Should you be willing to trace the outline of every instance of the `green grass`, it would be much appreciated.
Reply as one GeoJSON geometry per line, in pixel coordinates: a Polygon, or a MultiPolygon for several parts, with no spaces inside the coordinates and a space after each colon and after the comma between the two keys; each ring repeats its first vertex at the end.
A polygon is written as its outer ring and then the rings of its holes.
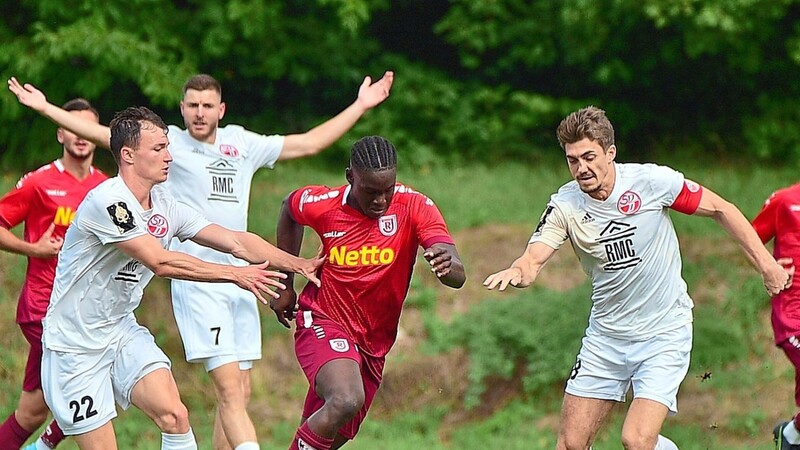
{"type": "MultiPolygon", "coordinates": [[[[540,348],[525,347],[524,341],[540,339],[555,358],[527,361],[528,367],[538,370],[510,401],[504,401],[482,415],[465,420],[450,420],[456,414],[470,414],[464,398],[448,399],[413,410],[396,409],[379,399],[357,440],[346,447],[354,450],[379,448],[392,450],[429,449],[553,449],[560,397],[560,382],[552,382],[562,360],[572,359],[577,348],[575,344],[588,307],[588,301],[568,310],[574,323],[546,319],[564,312],[557,307],[558,299],[584,302],[586,285],[573,292],[555,293],[533,288],[506,302],[532,303],[530,296],[549,300],[534,331],[504,327],[497,336],[490,325],[498,313],[514,314],[514,308],[495,308],[472,298],[476,313],[467,316],[487,334],[469,339],[488,354],[494,346],[517,358],[540,348]],[[559,332],[572,340],[559,344],[559,332]],[[521,342],[519,347],[509,347],[514,338],[521,342]]],[[[714,381],[700,386],[715,399],[792,383],[788,364],[774,368],[762,359],[771,337],[761,320],[769,307],[757,276],[739,256],[729,261],[727,238],[715,221],[673,214],[682,244],[703,247],[684,266],[684,275],[697,304],[694,361],[686,384],[698,393],[696,375],[711,368],[714,381]]],[[[419,171],[403,170],[402,159],[398,179],[435,199],[453,232],[467,233],[489,224],[522,224],[532,230],[550,195],[570,177],[563,162],[532,167],[509,163],[491,167],[478,164],[464,167],[434,165],[419,171]]],[[[194,429],[202,449],[209,448],[213,415],[212,389],[202,369],[183,363],[183,355],[169,307],[167,283],[157,280],[148,288],[145,301],[137,314],[154,332],[160,344],[175,363],[174,368],[185,403],[189,406],[194,429]]],[[[306,385],[296,363],[283,365],[266,375],[264,370],[255,370],[252,414],[264,449],[286,449],[296,426],[306,385]]],[[[711,428],[704,421],[684,422],[680,415],[667,421],[665,432],[685,450],[767,448],[774,416],[746,405],[711,428]]],[[[0,324],[0,390],[0,417],[6,417],[16,406],[27,348],[13,321],[19,287],[24,273],[24,258],[0,252],[0,307],[4,312],[0,324]]],[[[740,206],[751,219],[771,191],[795,182],[797,168],[726,167],[676,164],[685,174],[740,206]]],[[[257,174],[251,197],[250,229],[272,240],[281,199],[293,189],[308,184],[344,184],[344,170],[324,170],[304,162],[290,162],[257,174]]],[[[158,429],[138,411],[123,412],[115,422],[121,449],[157,449],[160,441],[158,429]]],[[[437,295],[422,274],[413,283],[406,309],[423,312],[425,334],[439,338],[448,328],[435,316],[437,295]]],[[[263,314],[264,354],[291,353],[287,331],[278,326],[269,310],[263,314]]],[[[514,374],[502,359],[472,360],[472,383],[479,383],[485,376],[514,374]]],[[[596,450],[618,449],[622,413],[616,411],[597,441],[596,450]]],[[[17,179],[16,174],[0,178],[0,186],[5,192],[17,179]]],[[[400,354],[388,363],[401,365],[414,359],[400,354]]],[[[792,413],[792,398],[784,398],[786,415],[792,413]]],[[[419,351],[430,352],[430,343],[420,342],[419,351]]],[[[75,444],[68,440],[60,449],[75,449],[75,444]]],[[[479,283],[483,278],[474,277],[468,283],[479,283]]],[[[265,364],[277,364],[272,356],[265,364]]]]}

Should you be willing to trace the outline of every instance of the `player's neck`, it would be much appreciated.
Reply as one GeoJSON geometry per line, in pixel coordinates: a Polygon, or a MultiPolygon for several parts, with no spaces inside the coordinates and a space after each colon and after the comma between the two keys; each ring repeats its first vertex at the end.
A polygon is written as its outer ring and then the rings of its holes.
{"type": "Polygon", "coordinates": [[[154,184],[146,180],[127,170],[120,168],[119,175],[125,184],[141,206],[146,210],[151,209],[150,195],[154,184]]]}
{"type": "Polygon", "coordinates": [[[67,154],[66,154],[59,159],[66,172],[67,172],[77,179],[81,181],[85,179],[91,174],[92,162],[92,158],[90,157],[83,159],[74,158],[67,154]]]}

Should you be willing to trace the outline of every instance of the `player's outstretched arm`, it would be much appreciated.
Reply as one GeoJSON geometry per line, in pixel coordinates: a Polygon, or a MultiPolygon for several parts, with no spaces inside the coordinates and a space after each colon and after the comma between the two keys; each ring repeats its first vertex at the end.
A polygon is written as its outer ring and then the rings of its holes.
{"type": "Polygon", "coordinates": [[[764,246],[760,238],[746,218],[736,206],[722,198],[711,190],[704,188],[700,202],[695,214],[704,217],[711,217],[722,226],[730,236],[734,238],[744,251],[748,259],[761,275],[767,292],[772,296],[791,286],[794,268],[787,270],[779,264],[764,246]]]}
{"type": "Polygon", "coordinates": [[[270,303],[262,294],[266,293],[273,298],[279,295],[271,289],[285,289],[285,285],[280,281],[286,278],[285,274],[275,271],[267,270],[269,263],[265,262],[242,267],[210,263],[181,252],[170,251],[163,248],[155,238],[149,235],[143,235],[132,239],[113,244],[126,254],[142,263],[160,277],[193,281],[214,282],[229,282],[253,293],[264,304],[270,303]]]}
{"type": "Polygon", "coordinates": [[[319,285],[319,281],[316,275],[316,270],[322,263],[321,258],[313,259],[301,258],[293,254],[288,253],[271,244],[254,233],[233,231],[216,224],[212,224],[204,228],[193,237],[193,241],[222,252],[227,253],[254,264],[268,261],[273,268],[303,275],[312,282],[319,285]]]}
{"type": "Polygon", "coordinates": [[[528,244],[525,252],[511,264],[509,268],[490,275],[486,278],[483,284],[490,290],[497,287],[499,291],[503,291],[509,286],[521,288],[528,287],[534,282],[541,270],[556,250],[546,244],[538,242],[528,244]]]}
{"type": "Polygon", "coordinates": [[[332,118],[304,133],[287,135],[278,160],[286,160],[315,155],[331,145],[353,127],[365,112],[381,103],[389,96],[395,74],[391,71],[386,71],[382,78],[373,83],[371,77],[367,76],[360,86],[357,99],[348,107],[332,118]]]}
{"type": "Polygon", "coordinates": [[[110,149],[110,129],[103,125],[82,118],[63,109],[58,106],[48,102],[44,93],[30,84],[21,84],[14,76],[8,80],[8,89],[17,96],[20,103],[34,110],[57,125],[72,132],[77,135],[94,143],[99,147],[110,149]]]}
{"type": "Polygon", "coordinates": [[[464,267],[456,249],[455,245],[449,244],[438,243],[433,245],[424,251],[423,255],[430,265],[432,271],[439,279],[442,284],[457,289],[463,286],[466,280],[466,275],[464,267]]]}

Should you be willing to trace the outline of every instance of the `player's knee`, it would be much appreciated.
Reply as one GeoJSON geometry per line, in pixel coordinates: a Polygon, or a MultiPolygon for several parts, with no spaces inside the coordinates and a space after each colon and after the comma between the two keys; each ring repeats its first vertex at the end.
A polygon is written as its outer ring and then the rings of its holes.
{"type": "Polygon", "coordinates": [[[156,417],[156,424],[162,432],[172,434],[180,434],[188,432],[189,428],[189,421],[188,410],[182,403],[178,402],[178,403],[167,409],[156,417]]]}
{"type": "Polygon", "coordinates": [[[45,422],[48,417],[48,410],[46,406],[39,408],[34,407],[20,408],[15,411],[15,416],[18,423],[26,430],[36,430],[45,422]]]}
{"type": "Polygon", "coordinates": [[[657,441],[657,437],[649,436],[633,431],[629,431],[623,430],[622,437],[622,442],[624,450],[653,450],[657,441]]]}
{"type": "Polygon", "coordinates": [[[561,435],[556,446],[557,450],[585,450],[589,448],[589,444],[586,439],[582,438],[578,436],[573,436],[566,434],[565,435],[561,435]]]}
{"type": "Polygon", "coordinates": [[[343,423],[345,423],[354,417],[362,408],[365,400],[363,392],[346,392],[338,393],[325,400],[325,406],[343,423]]]}

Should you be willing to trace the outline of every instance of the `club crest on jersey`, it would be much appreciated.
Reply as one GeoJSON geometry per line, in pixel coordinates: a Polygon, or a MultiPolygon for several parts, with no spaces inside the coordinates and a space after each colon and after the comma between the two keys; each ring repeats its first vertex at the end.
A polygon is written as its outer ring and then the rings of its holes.
{"type": "Polygon", "coordinates": [[[344,353],[350,350],[349,343],[346,339],[330,339],[329,343],[332,349],[336,352],[344,353]]]}
{"type": "Polygon", "coordinates": [[[121,233],[125,233],[135,228],[136,226],[132,215],[125,202],[120,201],[112,204],[106,208],[113,222],[118,228],[121,233]]]}
{"type": "Polygon", "coordinates": [[[231,145],[224,144],[219,146],[219,150],[222,155],[230,157],[238,157],[240,153],[239,154],[239,150],[235,147],[231,145]]]}
{"type": "Polygon", "coordinates": [[[159,214],[154,214],[147,222],[147,232],[157,238],[161,238],[165,236],[169,228],[167,220],[165,217],[159,214]]]}
{"type": "Polygon", "coordinates": [[[632,191],[625,191],[620,197],[617,204],[617,207],[620,212],[627,215],[632,215],[639,211],[642,205],[642,201],[639,195],[632,191]]]}
{"type": "Polygon", "coordinates": [[[687,179],[685,179],[685,185],[689,192],[695,193],[699,191],[701,186],[697,183],[691,180],[687,179]]]}
{"type": "Polygon", "coordinates": [[[398,228],[396,214],[385,216],[379,217],[379,229],[382,235],[390,237],[396,234],[398,228]]]}

